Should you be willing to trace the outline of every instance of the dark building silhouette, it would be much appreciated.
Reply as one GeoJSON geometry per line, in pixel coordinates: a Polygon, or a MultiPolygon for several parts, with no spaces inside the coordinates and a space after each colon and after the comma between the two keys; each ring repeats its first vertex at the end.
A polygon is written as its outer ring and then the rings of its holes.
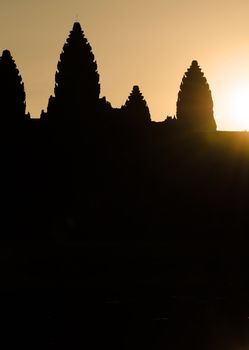
{"type": "Polygon", "coordinates": [[[97,65],[90,45],[85,37],[79,22],[75,22],[67,40],[63,48],[57,67],[57,71],[55,77],[54,97],[50,97],[48,105],[48,111],[49,119],[60,121],[58,122],[73,120],[81,120],[86,123],[89,117],[89,113],[95,111],[98,105],[100,91],[99,76],[97,69],[97,65]]]}
{"type": "Polygon", "coordinates": [[[0,85],[1,113],[3,116],[1,123],[14,123],[23,119],[25,119],[26,99],[24,87],[24,83],[22,82],[22,78],[18,70],[9,50],[4,50],[0,59],[0,85]]]}
{"type": "Polygon", "coordinates": [[[198,64],[197,60],[193,60],[191,66],[184,75],[180,86],[180,90],[178,94],[177,107],[177,112],[176,114],[178,121],[179,126],[186,130],[199,131],[216,131],[216,124],[213,113],[213,103],[210,89],[206,79],[198,64]]]}
{"type": "Polygon", "coordinates": [[[125,116],[126,122],[132,126],[141,126],[149,124],[151,122],[149,109],[145,100],[138,86],[134,85],[132,90],[127,100],[123,106],[122,105],[122,110],[125,114],[125,116]]]}
{"type": "MultiPolygon", "coordinates": [[[[47,112],[41,111],[41,119],[46,119],[58,126],[72,126],[74,130],[80,121],[81,126],[93,125],[102,128],[104,124],[120,128],[126,126],[132,128],[139,128],[151,124],[151,119],[149,109],[146,102],[137,85],[133,87],[132,91],[124,105],[120,108],[112,108],[111,104],[107,101],[105,97],[100,98],[100,92],[99,75],[97,69],[97,65],[90,45],[83,33],[80,23],[75,22],[63,48],[57,67],[55,78],[54,96],[50,96],[48,104],[47,112]]],[[[181,130],[188,131],[212,131],[216,130],[216,125],[213,114],[213,103],[210,89],[206,79],[198,65],[197,61],[193,61],[191,66],[183,77],[178,96],[176,117],[171,120],[167,120],[164,127],[168,128],[177,132],[181,130]]]]}
{"type": "Polygon", "coordinates": [[[99,98],[99,81],[96,64],[90,47],[83,35],[79,23],[75,23],[61,56],[56,77],[55,96],[50,98],[48,113],[41,113],[44,120],[34,119],[1,127],[5,120],[22,119],[25,115],[25,94],[22,80],[9,51],[5,50],[0,60],[0,97],[1,101],[0,144],[1,163],[0,182],[0,239],[1,245],[0,262],[2,302],[1,309],[2,320],[1,345],[5,335],[9,349],[15,339],[36,348],[84,349],[106,347],[110,349],[158,349],[166,348],[181,349],[185,347],[223,349],[233,346],[243,348],[248,344],[248,303],[249,281],[248,277],[249,185],[249,137],[247,132],[208,132],[216,129],[211,94],[207,82],[195,60],[183,79],[177,102],[177,118],[168,116],[164,122],[151,122],[148,107],[138,87],[134,87],[125,105],[114,109],[105,97],[99,98]],[[91,120],[93,124],[83,128],[91,120]]]}

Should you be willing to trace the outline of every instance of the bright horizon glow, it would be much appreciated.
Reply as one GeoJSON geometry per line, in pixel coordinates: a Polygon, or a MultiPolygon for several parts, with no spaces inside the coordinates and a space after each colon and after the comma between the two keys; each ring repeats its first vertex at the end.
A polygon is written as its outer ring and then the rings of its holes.
{"type": "Polygon", "coordinates": [[[214,103],[214,115],[218,130],[249,130],[249,116],[247,104],[249,100],[248,88],[249,84],[249,29],[248,22],[249,4],[248,0],[187,0],[128,0],[124,2],[116,0],[45,0],[38,2],[31,0],[14,0],[10,1],[2,1],[0,16],[0,54],[5,49],[9,49],[16,63],[24,82],[26,94],[27,110],[34,117],[39,117],[42,109],[46,110],[49,97],[53,93],[56,68],[62,48],[75,21],[79,21],[92,48],[97,63],[100,76],[101,94],[116,108],[124,104],[134,85],[138,85],[149,107],[152,120],[161,121],[176,114],[176,101],[182,77],[191,64],[192,60],[197,60],[210,86],[214,103]]]}
{"type": "Polygon", "coordinates": [[[238,56],[231,57],[228,61],[221,66],[216,68],[215,79],[210,87],[212,93],[214,104],[214,114],[219,130],[225,129],[220,126],[225,122],[226,130],[245,131],[249,131],[249,69],[245,70],[247,63],[247,58],[238,56]]]}
{"type": "Polygon", "coordinates": [[[245,130],[249,130],[249,82],[245,83],[243,83],[236,85],[231,88],[231,92],[227,94],[229,95],[227,97],[228,113],[230,110],[231,116],[235,122],[241,129],[245,128],[245,130]]]}
{"type": "Polygon", "coordinates": [[[221,113],[226,116],[227,120],[233,129],[234,130],[245,131],[249,131],[249,81],[235,81],[233,85],[227,86],[225,87],[223,92],[216,104],[216,108],[214,108],[221,116],[221,113]]]}

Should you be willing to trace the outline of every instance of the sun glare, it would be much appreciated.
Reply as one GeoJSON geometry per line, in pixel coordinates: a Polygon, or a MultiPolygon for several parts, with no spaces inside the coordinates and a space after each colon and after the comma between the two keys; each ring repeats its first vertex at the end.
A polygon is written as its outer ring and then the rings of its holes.
{"type": "Polygon", "coordinates": [[[231,111],[238,119],[238,123],[240,123],[248,127],[249,123],[249,84],[243,86],[243,85],[236,87],[233,94],[230,98],[230,102],[231,111]]]}
{"type": "Polygon", "coordinates": [[[232,129],[236,130],[249,131],[249,82],[238,82],[237,84],[233,84],[231,87],[227,86],[224,92],[222,97],[221,102],[218,107],[219,109],[219,114],[224,116],[224,120],[225,118],[229,119],[229,123],[232,129]]]}

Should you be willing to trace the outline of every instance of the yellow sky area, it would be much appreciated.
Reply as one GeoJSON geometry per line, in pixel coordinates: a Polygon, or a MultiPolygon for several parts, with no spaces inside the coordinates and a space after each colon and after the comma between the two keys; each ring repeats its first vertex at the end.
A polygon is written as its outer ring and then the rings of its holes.
{"type": "Polygon", "coordinates": [[[55,72],[60,53],[74,21],[79,20],[93,49],[100,75],[101,95],[106,97],[114,107],[120,107],[128,97],[133,85],[139,85],[150,109],[152,120],[159,121],[176,113],[176,105],[177,95],[183,74],[190,65],[193,59],[197,60],[207,79],[213,96],[216,122],[219,130],[249,130],[249,26],[248,22],[249,4],[248,0],[197,0],[126,0],[52,0],[11,0],[13,1],[1,0],[0,23],[0,50],[10,49],[24,81],[27,98],[27,109],[33,117],[38,117],[42,109],[46,109],[49,96],[53,93],[55,72]]]}

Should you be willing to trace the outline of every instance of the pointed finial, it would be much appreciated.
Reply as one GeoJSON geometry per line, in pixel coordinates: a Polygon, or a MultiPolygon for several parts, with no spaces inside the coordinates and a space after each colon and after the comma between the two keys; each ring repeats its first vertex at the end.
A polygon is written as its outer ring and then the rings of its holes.
{"type": "Polygon", "coordinates": [[[11,55],[10,51],[7,49],[5,49],[4,51],[3,49],[2,56],[6,56],[10,57],[11,55]]]}

